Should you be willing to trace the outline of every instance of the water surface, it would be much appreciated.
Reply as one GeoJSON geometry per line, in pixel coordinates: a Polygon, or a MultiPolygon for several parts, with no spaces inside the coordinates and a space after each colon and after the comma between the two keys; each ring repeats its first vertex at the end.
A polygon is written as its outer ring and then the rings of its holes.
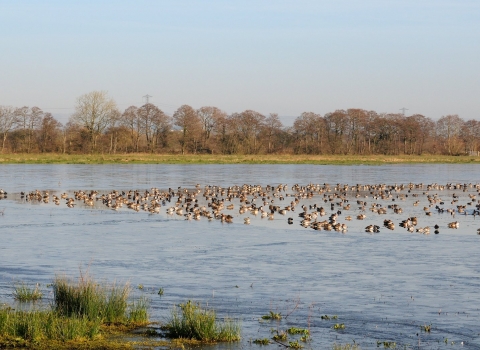
{"type": "MultiPolygon", "coordinates": [[[[436,213],[430,217],[421,216],[423,206],[428,205],[423,189],[418,190],[419,207],[413,207],[413,196],[401,203],[404,214],[381,216],[366,211],[367,219],[350,221],[347,233],[306,229],[299,225],[298,212],[287,214],[295,219],[294,225],[288,225],[285,217],[277,215],[273,221],[252,216],[252,225],[243,225],[243,217],[235,211],[234,224],[222,224],[218,221],[187,221],[181,216],[168,216],[164,210],[155,215],[123,209],[116,211],[100,206],[89,208],[79,205],[72,209],[50,203],[27,203],[18,197],[21,191],[49,190],[53,193],[93,190],[101,191],[160,188],[195,188],[195,184],[225,186],[249,184],[265,185],[318,183],[341,184],[479,183],[480,165],[317,166],[313,165],[1,165],[0,170],[0,187],[10,194],[0,201],[0,243],[0,302],[13,303],[11,295],[15,282],[40,283],[47,294],[51,291],[47,286],[58,272],[77,277],[80,267],[101,280],[129,282],[134,286],[144,285],[143,291],[135,290],[136,295],[146,294],[150,298],[152,319],[165,320],[172,305],[191,299],[216,309],[219,315],[238,318],[242,323],[243,341],[215,348],[261,348],[249,343],[250,339],[271,337],[270,329],[285,329],[291,326],[311,328],[312,341],[304,347],[315,349],[330,348],[333,343],[358,342],[364,349],[377,348],[377,341],[395,341],[398,347],[411,349],[480,348],[480,286],[479,219],[472,215],[456,216],[461,225],[459,230],[447,230],[445,225],[454,219],[450,215],[436,213]],[[417,214],[423,226],[441,224],[440,235],[409,233],[398,226],[392,231],[382,228],[380,233],[370,234],[363,231],[367,224],[382,224],[385,217],[397,222],[417,214]],[[271,310],[289,316],[280,322],[258,321],[271,310]],[[339,315],[336,321],[322,321],[321,315],[339,315]],[[345,323],[344,331],[332,330],[333,323],[345,323]],[[432,324],[432,333],[421,332],[420,326],[432,324]],[[160,287],[165,290],[164,297],[156,295],[160,287]]],[[[460,196],[459,202],[467,202],[467,195],[477,193],[471,187],[467,194],[460,191],[443,191],[438,194],[445,198],[445,207],[454,208],[450,201],[453,192],[460,196]]],[[[319,196],[305,201],[305,204],[322,203],[319,196]]],[[[352,197],[352,215],[359,213],[352,197]]]]}

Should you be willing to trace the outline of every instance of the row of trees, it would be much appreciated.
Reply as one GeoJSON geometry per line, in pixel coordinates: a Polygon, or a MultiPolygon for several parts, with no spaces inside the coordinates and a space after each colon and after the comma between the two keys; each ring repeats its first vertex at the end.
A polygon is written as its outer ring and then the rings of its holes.
{"type": "Polygon", "coordinates": [[[323,154],[421,154],[426,153],[456,155],[480,151],[480,121],[474,120],[465,121],[457,115],[447,115],[436,121],[419,114],[408,116],[397,114],[380,113],[359,109],[338,110],[321,116],[312,112],[305,112],[298,116],[291,127],[284,127],[277,114],[272,113],[267,116],[252,110],[230,115],[215,107],[202,107],[198,109],[183,104],[170,117],[153,104],[148,103],[140,107],[130,106],[122,112],[118,109],[114,100],[104,91],[95,91],[78,97],[74,113],[66,125],[62,125],[49,113],[45,113],[39,108],[0,106],[0,134],[2,138],[2,152],[47,152],[80,153],[101,152],[106,153],[129,152],[251,154],[270,153],[323,154]]]}

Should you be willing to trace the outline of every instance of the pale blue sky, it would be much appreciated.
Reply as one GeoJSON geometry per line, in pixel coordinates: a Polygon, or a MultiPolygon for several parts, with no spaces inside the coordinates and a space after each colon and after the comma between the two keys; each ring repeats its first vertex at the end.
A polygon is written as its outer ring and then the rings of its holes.
{"type": "Polygon", "coordinates": [[[207,105],[217,106],[229,113],[252,109],[265,114],[277,112],[288,125],[305,110],[323,114],[336,109],[361,108],[383,112],[398,112],[401,107],[408,108],[407,114],[420,113],[435,119],[447,114],[458,114],[465,119],[480,119],[480,0],[409,0],[395,1],[381,0],[283,1],[244,0],[216,1],[45,1],[0,0],[0,105],[39,106],[64,122],[72,112],[77,96],[95,90],[108,90],[122,111],[130,105],[141,105],[145,94],[153,95],[151,101],[170,114],[183,103],[196,108],[207,105]]]}

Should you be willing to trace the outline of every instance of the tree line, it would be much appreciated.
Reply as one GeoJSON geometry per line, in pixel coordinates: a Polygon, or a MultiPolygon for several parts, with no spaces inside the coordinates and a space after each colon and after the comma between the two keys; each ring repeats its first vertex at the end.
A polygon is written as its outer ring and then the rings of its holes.
{"type": "Polygon", "coordinates": [[[431,154],[462,155],[480,152],[480,121],[463,119],[456,115],[446,115],[436,121],[419,114],[407,116],[397,113],[381,113],[360,109],[338,110],[322,115],[311,112],[304,112],[296,118],[292,126],[284,126],[275,112],[267,115],[251,110],[228,114],[216,107],[208,106],[195,109],[188,105],[182,105],[170,116],[150,102],[139,107],[131,106],[121,112],[112,98],[104,91],[94,91],[78,97],[74,113],[65,125],[38,107],[22,107],[0,106],[0,134],[2,142],[2,152],[22,153],[46,152],[69,153],[124,153],[135,152],[201,154],[357,154],[361,155],[380,154],[390,155],[431,154]]]}

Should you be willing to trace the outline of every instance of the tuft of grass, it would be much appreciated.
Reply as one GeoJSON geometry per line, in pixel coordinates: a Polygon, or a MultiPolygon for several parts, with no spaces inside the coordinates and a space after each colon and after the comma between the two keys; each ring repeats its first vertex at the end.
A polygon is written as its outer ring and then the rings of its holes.
{"type": "Polygon", "coordinates": [[[264,314],[261,318],[265,320],[280,320],[282,317],[280,313],[276,313],[272,311],[269,311],[269,314],[265,315],[264,314]]]}
{"type": "Polygon", "coordinates": [[[336,342],[333,346],[333,350],[360,350],[360,347],[357,345],[359,344],[349,344],[351,343],[343,344],[336,344],[336,342]]]}
{"type": "Polygon", "coordinates": [[[430,333],[431,331],[431,325],[423,325],[422,327],[421,325],[421,330],[425,332],[430,333]]]}
{"type": "Polygon", "coordinates": [[[20,311],[9,308],[2,308],[0,311],[0,336],[18,338],[27,341],[55,340],[66,341],[76,339],[85,339],[90,340],[94,339],[99,335],[100,329],[100,320],[89,320],[85,317],[66,317],[60,316],[55,312],[50,310],[46,311],[40,311],[36,310],[30,311],[20,311]]]}
{"type": "Polygon", "coordinates": [[[274,335],[272,339],[276,341],[286,341],[288,337],[286,332],[282,331],[278,332],[274,335]]]}
{"type": "Polygon", "coordinates": [[[262,339],[257,339],[253,340],[253,343],[259,345],[268,345],[270,344],[270,340],[268,338],[264,338],[262,339]]]}
{"type": "Polygon", "coordinates": [[[287,329],[287,333],[291,335],[301,334],[304,335],[309,335],[310,333],[311,332],[307,329],[298,328],[294,327],[290,327],[292,328],[287,329]]]}
{"type": "Polygon", "coordinates": [[[42,298],[43,296],[42,292],[39,289],[39,284],[36,284],[35,288],[33,289],[22,283],[22,284],[15,286],[15,289],[13,293],[14,299],[19,301],[21,302],[25,302],[36,301],[42,298]]]}
{"type": "Polygon", "coordinates": [[[383,345],[384,348],[396,348],[396,344],[395,342],[387,341],[377,341],[377,347],[380,347],[380,345],[383,345]]]}
{"type": "Polygon", "coordinates": [[[216,315],[215,311],[201,308],[200,304],[189,301],[172,309],[170,318],[167,323],[163,328],[167,331],[167,337],[172,338],[178,338],[193,339],[205,342],[230,342],[240,340],[240,335],[241,331],[238,323],[230,319],[226,319],[222,322],[217,321],[216,315]]]}
{"type": "Polygon", "coordinates": [[[110,285],[100,285],[87,275],[81,275],[79,279],[75,282],[65,277],[61,277],[57,276],[53,284],[54,298],[54,308],[56,312],[65,317],[85,317],[90,320],[100,319],[104,323],[127,323],[131,322],[140,323],[148,323],[147,305],[146,300],[142,299],[129,305],[128,300],[131,289],[128,283],[124,286],[110,285]]]}
{"type": "Polygon", "coordinates": [[[303,348],[303,344],[302,346],[298,341],[299,340],[294,340],[296,341],[290,341],[289,344],[289,348],[295,349],[299,349],[303,348]]]}

